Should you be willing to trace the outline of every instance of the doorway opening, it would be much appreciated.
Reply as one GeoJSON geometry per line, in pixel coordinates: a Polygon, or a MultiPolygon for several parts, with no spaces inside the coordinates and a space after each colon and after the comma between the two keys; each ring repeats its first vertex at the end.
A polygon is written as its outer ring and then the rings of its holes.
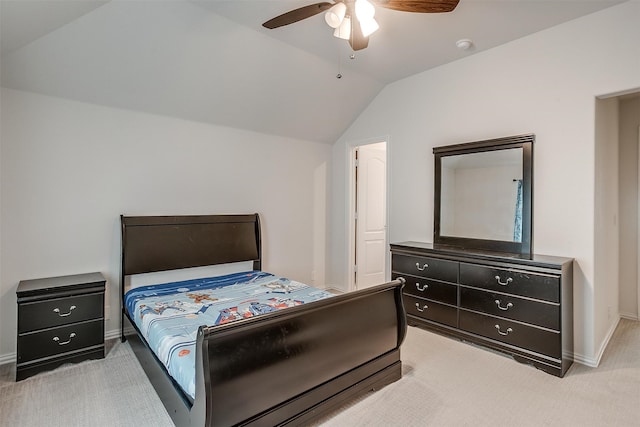
{"type": "Polygon", "coordinates": [[[387,184],[387,141],[367,143],[352,146],[349,152],[349,182],[349,232],[349,290],[362,289],[382,283],[388,280],[388,268],[389,264],[387,222],[388,211],[387,202],[388,197],[387,184]]]}
{"type": "Polygon", "coordinates": [[[595,208],[596,217],[595,241],[596,253],[595,262],[596,282],[606,284],[595,288],[598,293],[597,299],[603,324],[609,324],[609,331],[601,334],[606,335],[605,342],[609,339],[620,317],[636,320],[640,319],[640,268],[638,264],[640,256],[640,88],[596,97],[596,192],[595,208]],[[602,160],[610,155],[615,156],[606,161],[602,160]],[[616,194],[615,198],[610,199],[606,197],[616,194]]]}
{"type": "Polygon", "coordinates": [[[618,299],[617,310],[613,310],[614,315],[635,320],[640,320],[640,267],[637,262],[640,258],[640,107],[640,91],[636,90],[632,92],[623,94],[614,97],[615,107],[611,127],[615,128],[618,150],[618,190],[619,194],[618,209],[619,239],[618,248],[618,299]]]}

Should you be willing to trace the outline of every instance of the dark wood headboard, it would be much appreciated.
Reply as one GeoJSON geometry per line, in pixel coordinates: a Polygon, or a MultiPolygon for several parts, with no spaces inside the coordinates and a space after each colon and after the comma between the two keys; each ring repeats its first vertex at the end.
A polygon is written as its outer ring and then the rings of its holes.
{"type": "Polygon", "coordinates": [[[253,261],[253,270],[261,270],[261,236],[259,215],[257,214],[181,216],[121,216],[121,272],[120,283],[121,321],[121,336],[125,337],[125,309],[124,305],[125,277],[129,275],[247,261],[253,261]]]}
{"type": "Polygon", "coordinates": [[[253,269],[261,270],[261,248],[260,225],[258,213],[238,215],[174,216],[121,216],[122,238],[122,280],[127,275],[247,261],[253,261],[253,269]]]}

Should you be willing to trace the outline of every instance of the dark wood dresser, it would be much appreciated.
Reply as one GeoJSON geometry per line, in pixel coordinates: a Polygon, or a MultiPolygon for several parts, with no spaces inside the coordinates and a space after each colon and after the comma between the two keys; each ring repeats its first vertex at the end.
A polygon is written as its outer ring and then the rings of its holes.
{"type": "Polygon", "coordinates": [[[403,295],[409,325],[421,327],[509,354],[517,361],[530,364],[548,373],[562,377],[573,362],[573,296],[572,287],[573,259],[540,255],[522,256],[458,250],[448,247],[435,247],[430,243],[404,242],[391,245],[392,259],[392,278],[403,277],[407,280],[403,295]]]}
{"type": "Polygon", "coordinates": [[[43,371],[52,369],[65,363],[76,362],[88,359],[104,358],[104,309],[105,279],[99,272],[75,275],[20,281],[17,290],[17,352],[16,381],[24,379],[43,371]]]}

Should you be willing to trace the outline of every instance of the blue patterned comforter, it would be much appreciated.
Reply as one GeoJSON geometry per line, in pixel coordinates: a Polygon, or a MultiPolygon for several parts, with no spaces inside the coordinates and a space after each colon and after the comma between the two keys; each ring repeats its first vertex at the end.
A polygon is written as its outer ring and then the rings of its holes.
{"type": "Polygon", "coordinates": [[[325,298],[332,297],[331,293],[291,280],[260,271],[250,271],[222,276],[190,280],[135,288],[125,294],[125,307],[157,357],[165,366],[169,373],[188,395],[195,399],[195,344],[198,327],[202,325],[218,325],[325,298]]]}

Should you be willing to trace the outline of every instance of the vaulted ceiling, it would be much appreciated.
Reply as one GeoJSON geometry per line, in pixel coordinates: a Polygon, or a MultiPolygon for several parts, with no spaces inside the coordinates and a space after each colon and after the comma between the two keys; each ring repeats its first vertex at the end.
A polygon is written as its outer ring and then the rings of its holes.
{"type": "Polygon", "coordinates": [[[322,14],[288,26],[270,30],[263,28],[261,23],[283,12],[315,2],[299,0],[0,0],[1,80],[4,87],[113,107],[169,116],[318,142],[333,143],[387,83],[466,57],[626,0],[461,0],[454,12],[443,14],[425,14],[400,12],[378,7],[375,15],[381,29],[370,37],[369,48],[353,53],[345,41],[334,38],[322,14]],[[456,41],[464,38],[473,40],[472,48],[465,51],[456,48],[456,41]]]}

